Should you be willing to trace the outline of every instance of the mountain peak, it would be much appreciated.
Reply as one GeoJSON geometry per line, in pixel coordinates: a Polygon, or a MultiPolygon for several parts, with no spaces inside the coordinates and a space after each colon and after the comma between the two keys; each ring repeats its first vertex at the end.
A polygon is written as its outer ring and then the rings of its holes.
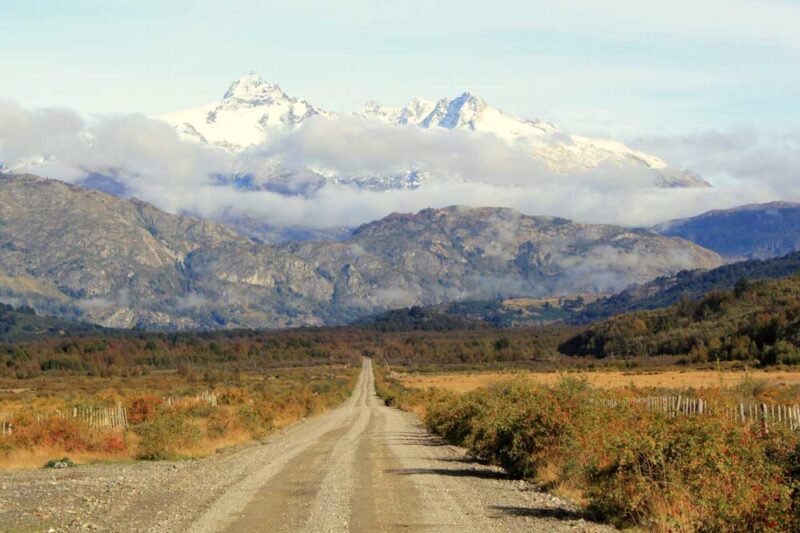
{"type": "Polygon", "coordinates": [[[470,102],[478,102],[485,103],[485,100],[473,92],[468,90],[459,95],[454,101],[463,102],[465,103],[470,102]]]}
{"type": "Polygon", "coordinates": [[[239,78],[230,85],[223,97],[223,101],[237,101],[257,103],[264,103],[269,102],[286,97],[279,85],[268,82],[254,72],[250,73],[239,78]]]}
{"type": "Polygon", "coordinates": [[[366,101],[362,109],[362,113],[369,113],[380,112],[386,108],[381,103],[373,99],[371,99],[366,101]]]}
{"type": "Polygon", "coordinates": [[[444,116],[438,117],[438,126],[449,129],[460,128],[464,128],[472,130],[476,130],[476,121],[482,118],[482,113],[488,106],[486,102],[472,92],[467,91],[451,101],[442,100],[440,109],[444,112],[444,116]]]}

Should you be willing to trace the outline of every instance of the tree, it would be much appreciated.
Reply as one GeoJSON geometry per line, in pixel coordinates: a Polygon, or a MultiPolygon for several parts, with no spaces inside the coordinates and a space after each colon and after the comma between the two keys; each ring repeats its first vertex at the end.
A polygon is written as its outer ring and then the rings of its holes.
{"type": "Polygon", "coordinates": [[[741,299],[745,295],[749,289],[751,285],[747,278],[741,277],[737,282],[734,287],[734,294],[737,299],[741,299]]]}

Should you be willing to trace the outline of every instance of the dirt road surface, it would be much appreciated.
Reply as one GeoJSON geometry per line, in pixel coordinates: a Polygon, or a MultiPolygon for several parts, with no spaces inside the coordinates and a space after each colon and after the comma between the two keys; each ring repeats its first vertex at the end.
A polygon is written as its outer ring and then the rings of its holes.
{"type": "Polygon", "coordinates": [[[365,361],[355,392],[343,406],[274,434],[262,443],[231,449],[204,459],[192,461],[81,466],[70,470],[0,473],[0,530],[64,531],[71,530],[232,532],[253,531],[302,531],[321,532],[358,531],[609,531],[610,527],[584,521],[572,505],[536,490],[525,482],[508,480],[499,469],[472,462],[461,449],[450,446],[429,435],[414,416],[385,406],[376,396],[370,359],[365,361]]]}

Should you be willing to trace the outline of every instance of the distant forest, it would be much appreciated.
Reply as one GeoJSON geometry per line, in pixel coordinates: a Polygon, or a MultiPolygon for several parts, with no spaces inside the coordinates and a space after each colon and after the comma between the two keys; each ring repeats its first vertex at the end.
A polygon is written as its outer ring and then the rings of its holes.
{"type": "MultiPolygon", "coordinates": [[[[36,315],[32,309],[0,304],[0,377],[25,379],[45,374],[76,374],[106,376],[140,374],[161,369],[222,367],[234,370],[356,361],[362,355],[393,365],[423,366],[548,365],[551,369],[565,365],[565,356],[595,360],[623,360],[662,356],[680,357],[687,362],[742,361],[761,365],[800,364],[800,273],[773,280],[767,278],[800,269],[800,253],[776,260],[743,262],[706,272],[687,272],[652,282],[649,300],[633,291],[583,307],[585,317],[599,309],[668,302],[672,304],[658,309],[621,314],[586,326],[550,325],[503,328],[480,318],[483,312],[492,317],[522,316],[512,307],[505,316],[501,303],[466,302],[438,308],[412,308],[387,312],[351,326],[277,331],[226,330],[210,332],[155,333],[133,330],[111,330],[96,326],[36,315]],[[730,285],[732,290],[717,290],[730,285]]],[[[548,318],[582,308],[578,299],[560,308],[547,308],[548,318]]],[[[531,307],[521,312],[540,317],[531,307]]]]}
{"type": "Polygon", "coordinates": [[[599,357],[627,357],[673,355],[685,355],[693,362],[738,360],[770,365],[778,363],[793,364],[800,362],[800,273],[783,279],[753,282],[742,278],[731,291],[712,291],[699,300],[684,299],[671,306],[657,310],[636,312],[615,317],[595,324],[561,344],[558,349],[567,355],[599,357]]]}

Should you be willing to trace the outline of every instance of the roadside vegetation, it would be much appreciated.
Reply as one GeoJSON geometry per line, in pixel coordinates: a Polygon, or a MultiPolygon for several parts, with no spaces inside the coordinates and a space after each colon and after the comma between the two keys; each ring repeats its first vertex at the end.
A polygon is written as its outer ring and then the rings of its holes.
{"type": "MultiPolygon", "coordinates": [[[[395,405],[423,413],[428,429],[455,445],[465,446],[474,457],[503,467],[512,477],[530,479],[544,488],[581,503],[590,514],[620,526],[665,531],[688,530],[696,531],[797,530],[800,526],[800,452],[797,435],[785,428],[738,424],[722,416],[671,416],[625,400],[635,393],[630,390],[603,390],[592,388],[583,380],[568,376],[549,387],[520,378],[461,394],[433,389],[424,391],[407,387],[381,369],[384,374],[378,381],[380,395],[395,405]]],[[[770,393],[745,381],[736,388],[703,391],[721,404],[743,396],[762,397],[770,393]]]]}
{"type": "Polygon", "coordinates": [[[0,381],[0,419],[12,428],[11,432],[0,433],[0,468],[41,467],[47,460],[66,456],[76,462],[137,459],[172,459],[207,455],[223,447],[259,439],[271,431],[339,404],[352,392],[358,372],[357,364],[275,369],[269,372],[241,373],[209,369],[204,372],[189,370],[153,373],[147,376],[126,378],[99,378],[66,376],[59,380],[44,378],[23,381],[28,388],[10,388],[20,385],[20,381],[0,381]],[[126,410],[127,428],[100,427],[89,420],[69,416],[74,410],[93,411],[118,405],[126,410]]]}

